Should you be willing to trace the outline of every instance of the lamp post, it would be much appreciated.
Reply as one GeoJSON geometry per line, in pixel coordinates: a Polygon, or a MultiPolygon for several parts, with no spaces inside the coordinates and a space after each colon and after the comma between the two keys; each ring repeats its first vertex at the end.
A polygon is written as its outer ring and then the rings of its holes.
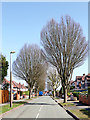
{"type": "Polygon", "coordinates": [[[11,51],[10,54],[10,107],[12,107],[12,76],[11,63],[11,54],[14,54],[15,52],[16,51],[11,51]]]}

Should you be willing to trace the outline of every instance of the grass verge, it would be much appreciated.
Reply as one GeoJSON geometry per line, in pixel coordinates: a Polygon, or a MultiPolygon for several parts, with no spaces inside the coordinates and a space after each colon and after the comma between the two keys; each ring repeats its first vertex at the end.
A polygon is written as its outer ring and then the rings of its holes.
{"type": "MultiPolygon", "coordinates": [[[[86,109],[67,109],[80,119],[83,120],[90,120],[90,109],[88,108],[86,109]]],[[[66,102],[68,103],[59,103],[63,106],[66,107],[75,106],[75,104],[74,103],[70,103],[66,102]]]]}
{"type": "Polygon", "coordinates": [[[60,103],[61,105],[66,106],[75,106],[75,104],[74,103],[70,103],[66,102],[68,103],[60,103]]]}
{"type": "Polygon", "coordinates": [[[11,110],[12,109],[17,107],[28,102],[28,101],[38,97],[39,96],[35,96],[35,97],[28,99],[26,99],[24,103],[24,101],[17,102],[13,102],[12,107],[13,108],[10,108],[10,104],[2,106],[1,108],[0,106],[0,114],[4,113],[11,110]]]}
{"type": "Polygon", "coordinates": [[[10,104],[2,106],[1,108],[0,106],[0,112],[1,110],[0,114],[4,113],[8,111],[21,105],[27,103],[25,102],[17,102],[12,104],[12,108],[10,108],[10,104]]]}
{"type": "Polygon", "coordinates": [[[69,110],[80,119],[83,120],[90,120],[90,111],[89,111],[85,109],[77,109],[73,110],[69,110]]]}

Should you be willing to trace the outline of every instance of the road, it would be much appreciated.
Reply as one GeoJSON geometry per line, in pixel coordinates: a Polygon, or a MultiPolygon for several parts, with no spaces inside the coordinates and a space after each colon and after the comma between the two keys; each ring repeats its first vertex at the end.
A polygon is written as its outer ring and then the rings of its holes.
{"type": "Polygon", "coordinates": [[[34,99],[28,103],[23,106],[11,111],[12,112],[10,112],[3,116],[3,118],[34,118],[36,120],[38,118],[70,118],[68,119],[72,118],[68,113],[53,100],[52,99],[50,96],[42,96],[40,97],[39,97],[35,99],[34,99]]]}

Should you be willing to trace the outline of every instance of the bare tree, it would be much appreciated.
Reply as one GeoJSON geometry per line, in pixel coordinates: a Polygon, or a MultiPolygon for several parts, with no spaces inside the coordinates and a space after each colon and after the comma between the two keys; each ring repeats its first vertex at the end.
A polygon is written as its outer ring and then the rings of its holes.
{"type": "Polygon", "coordinates": [[[46,62],[44,66],[42,69],[41,74],[37,79],[35,83],[36,94],[37,93],[39,92],[37,91],[42,91],[46,88],[45,87],[46,76],[47,78],[46,73],[48,67],[46,62]]]}
{"type": "Polygon", "coordinates": [[[56,67],[59,74],[62,82],[62,86],[64,89],[64,102],[67,102],[67,87],[69,83],[68,81],[72,78],[72,74],[74,69],[82,65],[86,57],[88,49],[88,45],[86,40],[84,36],[83,35],[82,28],[81,30],[80,24],[77,23],[70,18],[70,16],[64,16],[66,17],[61,17],[61,21],[62,22],[58,23],[53,19],[42,29],[41,34],[41,43],[44,49],[43,51],[43,55],[45,59],[56,67]]]}
{"type": "Polygon", "coordinates": [[[53,97],[55,97],[56,90],[60,85],[60,77],[56,70],[52,71],[54,72],[50,72],[48,76],[49,80],[48,82],[49,86],[51,86],[53,90],[53,97]]]}
{"type": "Polygon", "coordinates": [[[16,61],[13,62],[13,73],[16,77],[21,78],[21,79],[26,81],[28,83],[30,91],[29,93],[29,97],[30,99],[30,95],[32,91],[33,87],[38,79],[39,79],[45,70],[44,67],[45,69],[45,63],[42,58],[41,56],[41,52],[40,48],[36,45],[26,45],[25,43],[24,47],[20,50],[20,52],[17,57],[16,61]]]}

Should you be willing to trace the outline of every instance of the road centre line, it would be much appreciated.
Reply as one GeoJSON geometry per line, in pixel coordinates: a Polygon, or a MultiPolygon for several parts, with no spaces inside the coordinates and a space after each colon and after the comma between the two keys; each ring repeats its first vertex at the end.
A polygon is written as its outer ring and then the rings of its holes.
{"type": "Polygon", "coordinates": [[[40,113],[42,107],[44,106],[42,105],[39,110],[40,113]]]}
{"type": "Polygon", "coordinates": [[[39,114],[39,112],[40,112],[42,107],[44,106],[42,104],[37,115],[35,120],[38,118],[39,114]]]}
{"type": "Polygon", "coordinates": [[[36,120],[38,118],[39,114],[39,112],[36,117],[36,120]]]}

